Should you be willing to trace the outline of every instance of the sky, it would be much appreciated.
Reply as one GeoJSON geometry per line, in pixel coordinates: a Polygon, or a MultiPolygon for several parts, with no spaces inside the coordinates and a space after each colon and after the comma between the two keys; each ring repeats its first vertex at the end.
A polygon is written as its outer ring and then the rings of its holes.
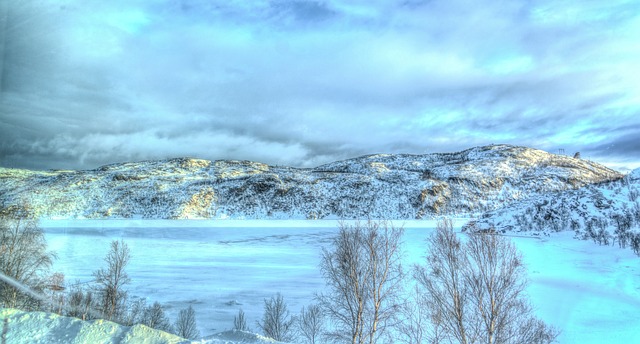
{"type": "Polygon", "coordinates": [[[28,0],[0,2],[0,167],[39,169],[90,169],[111,163],[181,157],[250,160],[276,165],[307,167],[367,154],[451,152],[498,142],[581,156],[625,172],[640,165],[640,1],[420,0],[254,0],[195,1],[179,0],[28,0]]]}

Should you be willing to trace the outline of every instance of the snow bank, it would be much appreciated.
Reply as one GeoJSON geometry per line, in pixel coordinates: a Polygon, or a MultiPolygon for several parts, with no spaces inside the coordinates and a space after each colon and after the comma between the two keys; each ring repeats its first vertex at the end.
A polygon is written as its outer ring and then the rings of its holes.
{"type": "Polygon", "coordinates": [[[230,330],[216,334],[207,338],[206,344],[223,344],[246,343],[283,343],[274,340],[270,338],[264,337],[250,332],[234,330],[230,330]]]}
{"type": "Polygon", "coordinates": [[[76,318],[61,316],[55,314],[42,312],[29,312],[13,309],[0,309],[0,319],[3,325],[3,342],[16,344],[23,343],[35,344],[78,343],[107,343],[140,344],[167,343],[172,344],[189,342],[181,338],[168,333],[152,329],[143,325],[137,325],[130,327],[122,326],[112,322],[103,320],[82,321],[76,318]]]}
{"type": "Polygon", "coordinates": [[[0,309],[0,323],[2,327],[2,343],[24,344],[40,344],[109,343],[132,344],[176,344],[197,343],[210,344],[263,343],[280,343],[273,340],[259,335],[241,331],[229,331],[216,334],[205,340],[194,342],[190,342],[177,336],[142,325],[129,326],[123,326],[109,321],[101,320],[83,321],[77,318],[61,316],[55,314],[42,312],[27,312],[15,309],[0,309]]]}

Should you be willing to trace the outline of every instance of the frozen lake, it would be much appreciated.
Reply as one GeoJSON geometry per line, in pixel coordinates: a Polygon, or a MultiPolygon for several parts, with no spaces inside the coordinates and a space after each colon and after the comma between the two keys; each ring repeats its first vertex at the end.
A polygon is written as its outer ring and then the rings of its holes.
{"type": "Polygon", "coordinates": [[[335,232],[336,228],[181,228],[151,227],[147,228],[52,228],[46,230],[49,246],[60,256],[53,268],[64,273],[68,283],[91,281],[94,270],[102,266],[112,240],[122,238],[130,247],[132,258],[127,271],[131,279],[130,294],[146,297],[148,302],[158,301],[167,307],[168,313],[173,319],[179,310],[191,304],[196,311],[198,323],[203,335],[229,329],[233,326],[233,318],[241,308],[246,314],[249,326],[255,328],[255,322],[261,316],[263,300],[279,292],[284,296],[294,314],[303,306],[312,302],[314,292],[320,291],[323,285],[318,266],[321,249],[335,232]]]}
{"type": "MultiPolygon", "coordinates": [[[[322,291],[324,284],[318,269],[321,247],[327,245],[337,230],[336,222],[246,222],[210,223],[141,221],[133,223],[93,223],[43,224],[50,248],[59,254],[53,269],[64,273],[68,283],[91,281],[91,272],[101,267],[112,240],[124,239],[131,249],[132,258],[128,271],[131,278],[130,294],[146,297],[148,302],[158,301],[167,307],[167,312],[173,320],[180,309],[190,305],[194,307],[202,334],[206,335],[232,328],[234,315],[241,309],[245,311],[249,326],[255,329],[262,312],[263,300],[280,291],[293,314],[313,301],[314,293],[322,291]]],[[[590,242],[574,240],[571,233],[562,233],[542,239],[516,237],[512,239],[523,253],[530,277],[529,293],[539,316],[563,331],[559,339],[561,343],[639,342],[640,311],[640,259],[629,250],[597,246],[590,242]]],[[[424,241],[433,229],[433,222],[408,222],[404,238],[407,266],[420,261],[425,251],[424,241]]]]}

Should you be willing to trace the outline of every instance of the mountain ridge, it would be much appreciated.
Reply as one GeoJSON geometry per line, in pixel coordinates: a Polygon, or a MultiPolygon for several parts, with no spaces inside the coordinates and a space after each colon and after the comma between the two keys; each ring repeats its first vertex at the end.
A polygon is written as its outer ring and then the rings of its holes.
{"type": "Polygon", "coordinates": [[[517,200],[549,192],[578,188],[585,185],[623,178],[622,174],[596,163],[530,148],[507,145],[492,145],[472,148],[460,152],[423,154],[374,154],[328,163],[312,168],[273,166],[258,162],[238,160],[208,160],[193,158],[179,158],[110,164],[91,170],[78,171],[60,170],[36,171],[0,168],[0,212],[8,213],[24,207],[35,216],[42,218],[125,218],[284,219],[380,218],[395,219],[417,219],[443,215],[471,214],[496,209],[517,200]]]}

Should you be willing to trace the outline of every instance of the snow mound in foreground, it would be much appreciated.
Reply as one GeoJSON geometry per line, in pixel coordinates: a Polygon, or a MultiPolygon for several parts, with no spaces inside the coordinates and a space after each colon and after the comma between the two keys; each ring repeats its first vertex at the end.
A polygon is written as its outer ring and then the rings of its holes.
{"type": "Polygon", "coordinates": [[[252,343],[282,343],[266,337],[260,336],[260,335],[248,332],[235,330],[230,330],[209,336],[206,342],[208,344],[217,344],[252,343]]]}
{"type": "Polygon", "coordinates": [[[61,316],[55,314],[42,312],[27,312],[15,309],[0,309],[0,319],[3,329],[3,338],[8,343],[40,343],[44,344],[65,343],[103,343],[142,344],[167,343],[171,344],[188,342],[181,338],[165,332],[152,329],[144,325],[124,326],[104,320],[83,321],[77,318],[61,316]]]}
{"type": "MultiPolygon", "coordinates": [[[[3,343],[19,344],[23,343],[36,344],[109,343],[132,344],[185,344],[190,342],[172,334],[150,328],[144,325],[124,326],[104,320],[83,321],[77,318],[61,316],[55,314],[42,312],[27,312],[15,309],[0,309],[0,324],[3,343]]],[[[192,343],[224,344],[247,343],[278,343],[270,339],[251,333],[239,331],[228,331],[211,336],[210,339],[192,343]]]]}

